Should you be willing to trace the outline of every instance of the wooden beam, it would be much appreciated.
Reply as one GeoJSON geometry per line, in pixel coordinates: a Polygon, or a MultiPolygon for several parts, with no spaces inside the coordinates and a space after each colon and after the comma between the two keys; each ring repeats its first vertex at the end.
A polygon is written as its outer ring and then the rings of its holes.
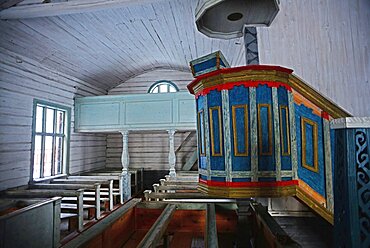
{"type": "Polygon", "coordinates": [[[141,202],[141,199],[137,198],[133,198],[117,209],[110,214],[106,216],[100,220],[98,225],[94,225],[89,228],[86,229],[76,237],[63,246],[63,247],[68,248],[77,247],[81,247],[88,242],[94,237],[101,233],[115,222],[133,208],[140,202],[141,202]]]}
{"type": "Polygon", "coordinates": [[[166,207],[153,225],[138,246],[138,247],[142,248],[157,247],[157,245],[161,238],[165,232],[170,221],[172,216],[174,213],[176,209],[176,205],[170,204],[166,206],[166,207]]]}
{"type": "Polygon", "coordinates": [[[6,9],[11,7],[23,1],[24,0],[1,0],[0,3],[0,10],[6,9]]]}
{"type": "Polygon", "coordinates": [[[205,247],[208,248],[218,248],[218,238],[217,234],[216,217],[215,204],[213,203],[208,203],[206,207],[206,221],[205,242],[205,247]]]}
{"type": "Polygon", "coordinates": [[[262,238],[265,240],[272,242],[274,247],[278,247],[297,248],[301,246],[293,240],[291,238],[268,212],[266,207],[262,206],[260,203],[252,202],[250,205],[255,215],[256,221],[263,225],[263,230],[265,230],[264,236],[267,233],[271,234],[262,238]]]}
{"type": "Polygon", "coordinates": [[[19,19],[40,17],[55,16],[61,15],[82,13],[86,12],[90,12],[107,9],[114,8],[120,8],[127,7],[131,5],[138,5],[147,4],[155,2],[162,1],[163,0],[80,0],[78,1],[72,1],[52,3],[47,3],[27,5],[17,6],[10,8],[4,10],[0,12],[0,19],[19,19]]]}
{"type": "Polygon", "coordinates": [[[182,170],[186,171],[190,171],[190,170],[198,159],[198,152],[199,151],[195,150],[192,155],[184,165],[182,168],[182,170]]]}

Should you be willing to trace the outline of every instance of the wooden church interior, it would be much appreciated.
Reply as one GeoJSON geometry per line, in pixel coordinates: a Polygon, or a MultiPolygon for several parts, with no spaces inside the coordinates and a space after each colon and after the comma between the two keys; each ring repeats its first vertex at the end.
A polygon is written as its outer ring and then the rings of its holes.
{"type": "Polygon", "coordinates": [[[5,247],[370,247],[369,173],[370,135],[369,73],[370,1],[316,0],[310,1],[266,0],[260,1],[220,0],[0,0],[0,248],[5,247]]]}

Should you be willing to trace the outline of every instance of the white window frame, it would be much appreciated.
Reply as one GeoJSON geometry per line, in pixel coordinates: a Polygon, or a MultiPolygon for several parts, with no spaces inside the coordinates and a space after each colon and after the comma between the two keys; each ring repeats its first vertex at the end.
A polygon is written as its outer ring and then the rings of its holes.
{"type": "Polygon", "coordinates": [[[179,89],[176,84],[170,81],[166,80],[159,80],[161,81],[157,81],[149,87],[148,92],[149,93],[157,94],[158,93],[175,93],[179,91],[179,89]],[[166,86],[166,90],[165,91],[161,91],[161,86],[162,86],[164,85],[166,86]],[[171,92],[170,90],[171,88],[175,90],[171,92]]]}
{"type": "Polygon", "coordinates": [[[61,105],[41,100],[34,99],[33,106],[32,136],[31,160],[30,177],[30,183],[46,180],[67,175],[68,171],[69,163],[69,155],[70,133],[71,108],[61,105]],[[44,169],[45,165],[44,163],[45,143],[45,137],[52,137],[52,156],[51,161],[50,176],[45,176],[44,169]],[[60,172],[55,173],[54,163],[55,145],[55,140],[60,137],[62,138],[62,167],[60,172]],[[40,176],[35,178],[34,177],[34,167],[36,166],[34,163],[36,139],[37,136],[41,138],[41,147],[40,164],[37,166],[40,166],[40,176]],[[46,109],[52,109],[54,114],[53,119],[53,132],[46,132],[46,109]],[[63,133],[57,133],[56,126],[56,121],[57,111],[62,111],[64,113],[63,133]],[[43,107],[42,116],[42,132],[36,132],[37,107],[43,107]]]}

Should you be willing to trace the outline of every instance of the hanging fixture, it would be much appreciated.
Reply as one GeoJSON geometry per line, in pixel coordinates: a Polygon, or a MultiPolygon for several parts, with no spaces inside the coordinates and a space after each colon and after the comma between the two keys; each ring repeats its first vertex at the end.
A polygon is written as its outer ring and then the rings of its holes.
{"type": "Polygon", "coordinates": [[[270,25],[277,14],[279,10],[279,0],[199,0],[195,13],[196,24],[199,31],[208,36],[214,38],[219,38],[228,39],[240,37],[243,35],[243,30],[244,26],[270,26],[270,25]]]}

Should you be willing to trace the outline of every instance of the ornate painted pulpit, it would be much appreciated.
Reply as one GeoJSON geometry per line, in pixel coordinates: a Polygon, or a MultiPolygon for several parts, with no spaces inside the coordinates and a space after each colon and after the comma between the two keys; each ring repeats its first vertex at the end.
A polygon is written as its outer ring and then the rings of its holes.
{"type": "Polygon", "coordinates": [[[217,53],[213,53],[191,63],[196,78],[188,85],[189,91],[195,95],[198,137],[199,190],[210,195],[234,198],[295,196],[312,208],[330,222],[333,223],[333,159],[334,153],[331,140],[334,134],[330,129],[329,120],[340,117],[349,115],[308,86],[297,77],[292,74],[293,70],[278,66],[254,65],[231,68],[217,68],[212,71],[202,69],[206,73],[199,73],[194,69],[202,67],[197,65],[198,60],[205,65],[208,58],[210,62],[217,53]]]}

